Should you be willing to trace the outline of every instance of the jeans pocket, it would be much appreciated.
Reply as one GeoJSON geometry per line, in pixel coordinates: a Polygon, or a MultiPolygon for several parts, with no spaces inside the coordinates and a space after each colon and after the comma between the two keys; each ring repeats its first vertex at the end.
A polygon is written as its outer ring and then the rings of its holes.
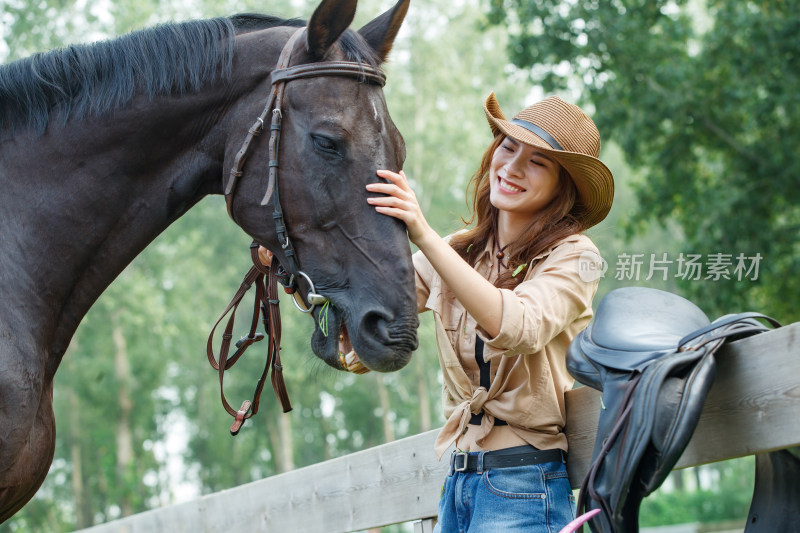
{"type": "Polygon", "coordinates": [[[494,469],[484,472],[483,477],[483,482],[487,489],[492,493],[505,498],[515,499],[544,500],[546,496],[546,489],[542,470],[537,464],[517,467],[494,469]]]}

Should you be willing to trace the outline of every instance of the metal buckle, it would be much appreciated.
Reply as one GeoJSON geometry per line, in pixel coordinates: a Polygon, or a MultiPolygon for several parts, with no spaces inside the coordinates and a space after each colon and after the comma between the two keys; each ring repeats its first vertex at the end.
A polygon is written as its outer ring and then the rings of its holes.
{"type": "Polygon", "coordinates": [[[463,472],[467,470],[468,466],[468,453],[461,451],[454,451],[452,459],[453,466],[453,470],[457,472],[463,472]],[[459,464],[459,458],[463,459],[463,464],[459,464]]]}

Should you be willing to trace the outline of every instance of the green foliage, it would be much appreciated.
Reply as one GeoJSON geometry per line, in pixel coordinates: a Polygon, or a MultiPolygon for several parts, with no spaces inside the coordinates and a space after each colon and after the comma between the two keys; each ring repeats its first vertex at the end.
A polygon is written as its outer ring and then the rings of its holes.
{"type": "Polygon", "coordinates": [[[601,280],[593,303],[595,308],[607,293],[618,288],[632,285],[649,287],[674,292],[680,292],[674,275],[675,269],[668,269],[667,275],[659,271],[651,271],[651,255],[656,259],[661,259],[666,252],[668,257],[675,257],[680,249],[681,233],[674,223],[664,227],[649,226],[646,230],[634,235],[628,235],[622,229],[637,204],[634,188],[639,175],[628,166],[619,147],[613,143],[606,143],[601,153],[601,158],[613,172],[615,183],[615,199],[611,211],[604,221],[586,232],[597,245],[608,267],[601,280]],[[638,256],[642,266],[637,270],[625,267],[625,257],[638,256]]]}
{"type": "Polygon", "coordinates": [[[754,472],[755,461],[753,456],[743,458],[672,473],[673,476],[677,474],[686,475],[692,473],[708,479],[706,486],[698,487],[693,490],[674,490],[668,491],[661,489],[644,500],[640,509],[640,526],[649,527],[689,523],[709,523],[731,521],[742,521],[746,516],[753,494],[754,472]]]}
{"type": "Polygon", "coordinates": [[[532,80],[550,91],[572,89],[593,107],[593,115],[602,134],[622,147],[627,162],[640,171],[635,188],[639,206],[626,222],[629,233],[651,226],[664,227],[671,219],[679,225],[684,239],[680,251],[697,254],[727,253],[735,266],[738,253],[750,258],[761,253],[759,278],[738,280],[731,272],[730,279],[679,282],[682,292],[699,302],[710,315],[754,308],[776,316],[788,323],[800,316],[785,295],[797,293],[800,268],[797,246],[800,215],[797,181],[800,164],[794,141],[800,132],[800,96],[797,91],[800,60],[800,42],[795,38],[800,22],[800,15],[794,2],[762,2],[726,0],[708,2],[619,0],[612,2],[564,2],[549,0],[489,0],[491,22],[508,26],[511,36],[509,52],[516,65],[529,69],[532,80]]]}

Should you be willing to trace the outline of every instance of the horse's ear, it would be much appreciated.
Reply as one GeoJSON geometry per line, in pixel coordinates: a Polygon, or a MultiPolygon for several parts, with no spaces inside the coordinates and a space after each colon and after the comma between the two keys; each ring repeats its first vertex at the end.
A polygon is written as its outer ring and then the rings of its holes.
{"type": "Polygon", "coordinates": [[[330,48],[339,38],[352,22],[356,11],[357,0],[322,0],[308,22],[307,33],[307,48],[310,55],[315,59],[322,59],[330,48]]]}
{"type": "Polygon", "coordinates": [[[375,50],[381,61],[385,61],[387,57],[407,12],[409,6],[410,0],[399,0],[395,6],[391,9],[370,22],[360,29],[359,32],[371,46],[375,50]]]}

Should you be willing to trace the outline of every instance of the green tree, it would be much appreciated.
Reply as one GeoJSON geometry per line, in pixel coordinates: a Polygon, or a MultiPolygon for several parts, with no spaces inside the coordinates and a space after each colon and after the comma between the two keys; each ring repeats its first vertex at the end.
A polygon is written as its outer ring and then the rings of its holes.
{"type": "Polygon", "coordinates": [[[795,37],[800,21],[797,2],[720,0],[705,3],[667,0],[562,3],[556,0],[488,0],[492,22],[509,27],[511,56],[516,65],[529,70],[533,83],[540,83],[549,91],[572,87],[591,108],[600,131],[622,147],[627,162],[640,172],[635,188],[640,206],[627,221],[629,232],[675,220],[684,240],[680,251],[703,255],[706,267],[711,254],[731,254],[718,257],[720,265],[728,261],[729,279],[715,279],[714,272],[702,272],[703,280],[681,281],[680,290],[697,301],[710,315],[754,308],[774,315],[788,323],[800,316],[788,295],[798,293],[800,261],[796,245],[800,223],[797,181],[800,165],[794,141],[800,132],[800,96],[797,91],[800,62],[800,43],[795,37]],[[758,265],[759,272],[736,271],[739,253],[746,268],[758,265]]]}

